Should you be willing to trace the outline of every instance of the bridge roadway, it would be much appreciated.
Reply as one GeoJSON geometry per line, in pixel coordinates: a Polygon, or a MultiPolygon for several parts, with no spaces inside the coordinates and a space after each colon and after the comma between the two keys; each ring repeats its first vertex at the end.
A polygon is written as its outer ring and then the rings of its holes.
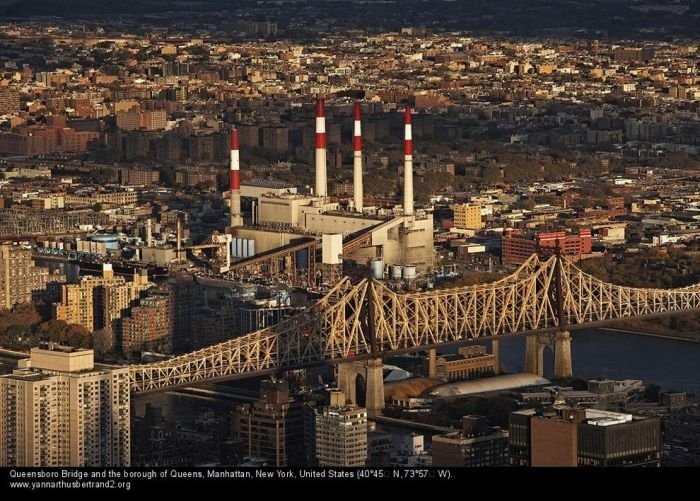
{"type": "Polygon", "coordinates": [[[363,361],[368,366],[377,367],[372,362],[391,355],[467,344],[471,342],[515,336],[527,336],[526,372],[542,373],[542,352],[547,344],[555,350],[555,374],[565,376],[571,373],[570,331],[604,325],[629,318],[657,317],[700,308],[700,284],[678,289],[641,289],[610,284],[589,275],[561,256],[553,256],[544,262],[533,256],[512,274],[496,282],[465,287],[426,292],[398,294],[373,279],[364,279],[353,285],[348,278],[343,279],[324,297],[305,311],[272,327],[167,360],[151,364],[130,366],[132,393],[162,391],[191,384],[261,376],[296,368],[328,363],[345,365],[363,361]]]}

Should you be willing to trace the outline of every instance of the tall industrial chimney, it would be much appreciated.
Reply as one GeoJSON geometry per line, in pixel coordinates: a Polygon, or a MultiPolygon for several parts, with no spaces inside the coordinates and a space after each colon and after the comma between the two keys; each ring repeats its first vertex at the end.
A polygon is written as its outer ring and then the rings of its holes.
{"type": "Polygon", "coordinates": [[[315,153],[315,195],[319,197],[327,197],[327,180],[326,141],[325,116],[325,108],[324,99],[318,98],[316,105],[316,130],[315,153]]]}
{"type": "Polygon", "coordinates": [[[353,148],[353,194],[355,210],[361,214],[363,211],[363,205],[362,156],[361,120],[361,106],[359,102],[354,103],[354,125],[353,148]]]}
{"type": "Polygon", "coordinates": [[[176,222],[176,259],[178,263],[182,263],[181,254],[181,244],[182,236],[181,221],[179,213],[176,222]]]}
{"type": "Polygon", "coordinates": [[[240,169],[239,146],[239,133],[237,129],[233,129],[231,136],[230,165],[230,225],[233,227],[243,226],[243,221],[241,211],[240,188],[240,169]]]}
{"type": "Polygon", "coordinates": [[[405,110],[404,121],[405,126],[404,147],[404,196],[403,207],[405,215],[413,215],[414,196],[413,189],[413,154],[412,131],[412,125],[411,110],[408,105],[405,110]]]}
{"type": "Polygon", "coordinates": [[[146,247],[152,247],[152,221],[149,217],[146,221],[146,247]]]}

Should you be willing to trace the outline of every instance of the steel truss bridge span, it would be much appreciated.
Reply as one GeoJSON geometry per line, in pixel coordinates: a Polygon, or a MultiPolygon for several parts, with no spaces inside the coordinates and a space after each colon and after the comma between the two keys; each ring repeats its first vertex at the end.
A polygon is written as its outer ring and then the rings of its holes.
{"type": "Polygon", "coordinates": [[[534,334],[584,328],[632,317],[650,317],[700,309],[700,284],[678,289],[649,289],[626,287],[605,282],[582,271],[575,264],[560,256],[553,256],[544,262],[533,256],[512,274],[493,283],[418,293],[396,293],[374,279],[365,279],[355,284],[345,277],[321,299],[307,310],[272,327],[164,361],[129,367],[132,393],[159,391],[200,382],[260,376],[278,371],[325,363],[336,363],[464,343],[478,339],[521,334],[534,334]]]}

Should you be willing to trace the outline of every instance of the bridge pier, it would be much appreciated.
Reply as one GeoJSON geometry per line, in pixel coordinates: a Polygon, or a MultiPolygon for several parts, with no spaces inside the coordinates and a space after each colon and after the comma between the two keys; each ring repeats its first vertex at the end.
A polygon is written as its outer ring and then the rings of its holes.
{"type": "Polygon", "coordinates": [[[373,418],[381,414],[385,404],[383,381],[383,362],[381,358],[375,358],[367,361],[366,405],[368,417],[373,418]]]}
{"type": "Polygon", "coordinates": [[[366,382],[365,405],[369,417],[375,417],[381,414],[384,407],[383,366],[383,361],[380,357],[359,362],[339,363],[337,366],[337,373],[336,380],[339,388],[345,393],[346,403],[357,405],[357,397],[356,384],[358,376],[362,376],[366,382]]]}
{"type": "Polygon", "coordinates": [[[361,363],[353,362],[350,363],[341,363],[336,366],[336,383],[338,387],[343,393],[347,403],[356,404],[357,400],[356,395],[356,376],[363,371],[358,367],[361,363]]]}
{"type": "Polygon", "coordinates": [[[554,352],[554,378],[569,378],[573,375],[572,365],[571,336],[569,331],[560,331],[552,335],[531,335],[526,337],[525,366],[525,372],[540,376],[544,376],[544,351],[546,347],[552,348],[554,352]]]}
{"type": "Polygon", "coordinates": [[[525,367],[524,371],[527,373],[534,374],[540,376],[544,376],[544,350],[547,344],[541,342],[538,335],[530,335],[526,337],[525,363],[525,367]]]}
{"type": "Polygon", "coordinates": [[[500,374],[501,370],[500,365],[500,353],[499,340],[493,339],[491,343],[492,353],[494,357],[494,374],[496,375],[500,374]]]}
{"type": "Polygon", "coordinates": [[[571,336],[569,331],[562,331],[556,333],[554,344],[554,374],[555,378],[569,378],[573,375],[572,364],[571,341],[571,336]]]}
{"type": "Polygon", "coordinates": [[[437,376],[436,353],[436,349],[429,349],[428,352],[428,372],[427,376],[430,378],[436,378],[437,376]]]}

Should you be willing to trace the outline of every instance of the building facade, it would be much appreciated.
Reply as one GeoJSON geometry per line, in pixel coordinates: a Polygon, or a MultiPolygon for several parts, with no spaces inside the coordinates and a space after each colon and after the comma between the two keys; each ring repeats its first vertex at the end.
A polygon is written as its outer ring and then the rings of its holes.
{"type": "Polygon", "coordinates": [[[48,284],[52,282],[65,282],[65,275],[50,274],[48,268],[35,266],[31,256],[31,249],[11,244],[0,244],[0,308],[10,309],[17,304],[28,303],[44,294],[48,284]]]}
{"type": "Polygon", "coordinates": [[[554,254],[558,248],[562,255],[575,257],[591,253],[592,249],[591,229],[579,229],[578,233],[568,233],[564,231],[534,232],[526,232],[521,230],[507,229],[502,238],[502,259],[504,263],[515,264],[522,264],[534,253],[546,258],[554,254]]]}
{"type": "Polygon", "coordinates": [[[461,204],[456,204],[454,207],[454,224],[457,229],[467,229],[478,230],[484,227],[484,223],[482,222],[481,211],[481,207],[477,205],[461,204]]]}
{"type": "Polygon", "coordinates": [[[237,407],[233,414],[232,428],[234,439],[242,440],[246,456],[264,459],[271,466],[279,467],[301,465],[305,465],[304,434],[304,417],[303,404],[289,397],[289,387],[287,382],[262,381],[259,400],[251,405],[247,404],[237,407]]]}
{"type": "Polygon", "coordinates": [[[587,467],[628,466],[659,467],[661,458],[661,435],[660,420],[655,417],[638,417],[630,414],[592,409],[574,408],[556,404],[555,406],[539,411],[528,409],[511,413],[509,421],[511,464],[517,466],[583,466],[587,467]]]}
{"type": "Polygon", "coordinates": [[[436,373],[437,377],[447,381],[454,381],[472,379],[492,375],[497,372],[495,357],[493,354],[487,354],[485,346],[468,346],[459,348],[457,354],[439,356],[436,360],[436,373]]]}
{"type": "Polygon", "coordinates": [[[0,466],[13,467],[33,467],[88,466],[121,467],[130,466],[130,390],[128,369],[98,370],[93,367],[93,350],[79,350],[51,345],[48,349],[34,348],[28,361],[12,374],[0,376],[0,440],[0,466]]]}
{"type": "Polygon", "coordinates": [[[122,353],[127,356],[140,351],[155,351],[161,353],[171,353],[173,346],[173,328],[171,316],[170,300],[167,294],[153,294],[140,300],[139,305],[131,308],[128,316],[124,316],[116,322],[115,334],[122,353]]]}
{"type": "Polygon", "coordinates": [[[82,277],[78,284],[67,284],[62,287],[61,302],[53,306],[53,315],[56,320],[62,320],[68,323],[81,325],[91,332],[103,328],[112,328],[115,321],[123,317],[129,309],[133,306],[143,292],[152,286],[144,276],[136,275],[133,282],[127,282],[123,277],[115,277],[110,264],[105,264],[102,277],[82,277]]]}
{"type": "Polygon", "coordinates": [[[319,466],[332,467],[357,467],[366,465],[368,457],[368,450],[367,439],[368,435],[367,412],[365,408],[350,406],[333,406],[323,408],[316,416],[316,455],[319,466]]]}
{"type": "Polygon", "coordinates": [[[469,467],[498,467],[508,465],[509,450],[508,445],[508,432],[497,427],[488,427],[486,419],[482,416],[463,416],[463,430],[433,436],[432,441],[432,466],[469,467]]]}

